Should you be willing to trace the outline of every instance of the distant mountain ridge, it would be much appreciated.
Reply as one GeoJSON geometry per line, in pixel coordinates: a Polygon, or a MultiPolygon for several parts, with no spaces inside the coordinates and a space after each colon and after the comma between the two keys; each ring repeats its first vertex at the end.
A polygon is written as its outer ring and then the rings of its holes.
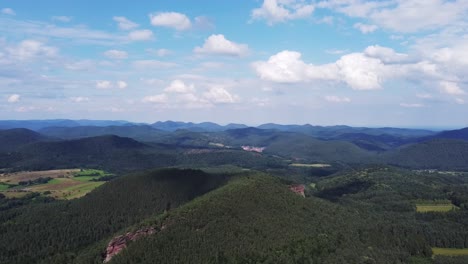
{"type": "Polygon", "coordinates": [[[43,134],[27,129],[0,130],[0,168],[44,169],[89,166],[119,170],[126,170],[183,164],[200,166],[204,164],[233,164],[241,166],[283,166],[289,162],[308,163],[384,164],[388,164],[417,169],[430,168],[468,170],[468,140],[464,140],[467,129],[448,131],[425,137],[410,137],[385,134],[373,135],[362,133],[346,133],[326,138],[315,137],[305,133],[248,127],[216,132],[200,132],[182,129],[171,132],[159,130],[147,125],[127,125],[121,126],[96,127],[92,126],[66,127],[59,128],[53,127],[40,129],[43,134]],[[258,147],[264,149],[263,153],[257,155],[243,151],[242,146],[258,147]]]}
{"type": "Polygon", "coordinates": [[[50,120],[0,120],[0,129],[25,128],[32,130],[39,130],[43,128],[50,127],[66,127],[89,126],[109,126],[113,125],[118,126],[137,124],[132,122],[124,121],[98,120],[88,120],[84,119],[80,120],[58,119],[52,119],[50,120]]]}
{"type": "Polygon", "coordinates": [[[23,128],[13,128],[15,129],[0,130],[0,152],[10,151],[14,151],[16,149],[25,145],[41,141],[45,141],[49,138],[39,133],[23,128]]]}
{"type": "Polygon", "coordinates": [[[84,126],[93,127],[124,126],[150,126],[159,130],[171,132],[179,130],[187,130],[195,132],[217,132],[235,129],[240,129],[252,127],[263,129],[275,130],[301,133],[321,138],[333,138],[346,133],[363,133],[371,135],[381,135],[385,134],[409,137],[418,137],[431,136],[438,133],[434,131],[421,129],[396,128],[390,127],[375,128],[361,127],[353,127],[344,125],[328,126],[317,126],[308,124],[300,125],[287,125],[268,123],[257,126],[250,126],[243,124],[232,123],[225,125],[221,125],[211,122],[204,122],[198,123],[174,121],[159,121],[151,124],[143,123],[138,123],[120,120],[81,120],[56,119],[52,120],[0,120],[0,129],[25,128],[37,131],[51,127],[80,127],[84,126]]]}
{"type": "Polygon", "coordinates": [[[212,132],[229,130],[230,129],[247,128],[248,126],[241,124],[229,124],[224,126],[211,122],[194,123],[188,122],[166,121],[162,122],[161,121],[151,124],[152,127],[162,130],[167,131],[174,131],[182,129],[199,132],[203,131],[207,132],[211,131],[212,132]]]}
{"type": "Polygon", "coordinates": [[[468,140],[468,128],[463,128],[461,129],[445,131],[439,133],[433,136],[433,138],[455,139],[466,140],[468,140]]]}

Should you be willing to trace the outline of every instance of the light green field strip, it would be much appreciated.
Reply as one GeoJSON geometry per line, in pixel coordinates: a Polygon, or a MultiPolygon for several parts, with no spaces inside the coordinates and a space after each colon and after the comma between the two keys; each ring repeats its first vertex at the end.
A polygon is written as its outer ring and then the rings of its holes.
{"type": "Polygon", "coordinates": [[[468,255],[468,248],[461,249],[453,248],[433,248],[432,247],[433,255],[452,256],[464,256],[468,255]]]}
{"type": "Polygon", "coordinates": [[[326,164],[308,164],[292,163],[294,164],[290,164],[290,166],[297,167],[304,167],[321,168],[329,167],[332,165],[326,164]]]}
{"type": "Polygon", "coordinates": [[[416,208],[417,212],[423,213],[430,212],[447,212],[458,209],[459,208],[451,204],[446,204],[448,205],[416,205],[416,208]]]}

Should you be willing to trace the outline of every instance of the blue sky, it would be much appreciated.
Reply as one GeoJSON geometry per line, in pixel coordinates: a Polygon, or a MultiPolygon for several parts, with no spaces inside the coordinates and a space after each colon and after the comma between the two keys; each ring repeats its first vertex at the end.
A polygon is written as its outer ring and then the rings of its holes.
{"type": "Polygon", "coordinates": [[[170,120],[202,122],[261,124],[269,122],[326,125],[338,124],[372,126],[428,127],[468,127],[468,79],[466,72],[468,65],[468,2],[463,0],[389,0],[373,1],[351,0],[297,0],[231,1],[210,0],[192,1],[122,1],[62,1],[2,0],[0,6],[0,119],[50,119],[54,118],[89,119],[116,119],[143,122],[170,120]]]}

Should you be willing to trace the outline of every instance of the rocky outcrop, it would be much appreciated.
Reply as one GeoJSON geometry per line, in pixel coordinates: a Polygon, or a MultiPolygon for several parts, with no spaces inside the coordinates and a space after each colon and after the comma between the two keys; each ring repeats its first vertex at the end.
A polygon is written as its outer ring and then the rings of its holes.
{"type": "Polygon", "coordinates": [[[129,232],[124,235],[119,236],[115,237],[109,242],[104,256],[105,258],[103,262],[105,263],[109,262],[112,258],[128,246],[129,243],[137,240],[142,237],[152,235],[164,229],[164,225],[161,229],[153,227],[150,227],[138,230],[134,232],[129,232]]]}
{"type": "Polygon", "coordinates": [[[262,153],[265,149],[265,147],[261,147],[249,146],[244,146],[240,147],[245,151],[252,152],[262,153]]]}
{"type": "Polygon", "coordinates": [[[297,194],[303,196],[301,197],[305,197],[305,193],[304,192],[305,190],[305,186],[303,185],[292,185],[288,187],[290,188],[289,189],[293,192],[297,194]]]}

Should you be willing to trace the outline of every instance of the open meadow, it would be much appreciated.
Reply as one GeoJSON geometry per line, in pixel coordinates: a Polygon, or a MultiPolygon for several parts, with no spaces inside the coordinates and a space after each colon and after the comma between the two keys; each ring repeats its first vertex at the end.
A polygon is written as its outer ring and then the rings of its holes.
{"type": "Polygon", "coordinates": [[[113,176],[101,170],[87,169],[88,170],[77,169],[65,169],[64,170],[32,171],[0,174],[0,193],[9,198],[19,198],[31,193],[39,193],[45,196],[52,197],[56,199],[64,199],[66,200],[78,198],[83,196],[105,183],[105,181],[99,178],[113,176]]]}
{"type": "Polygon", "coordinates": [[[468,248],[459,249],[457,248],[440,248],[434,247],[433,249],[432,247],[433,255],[450,256],[468,256],[468,248]]]}

